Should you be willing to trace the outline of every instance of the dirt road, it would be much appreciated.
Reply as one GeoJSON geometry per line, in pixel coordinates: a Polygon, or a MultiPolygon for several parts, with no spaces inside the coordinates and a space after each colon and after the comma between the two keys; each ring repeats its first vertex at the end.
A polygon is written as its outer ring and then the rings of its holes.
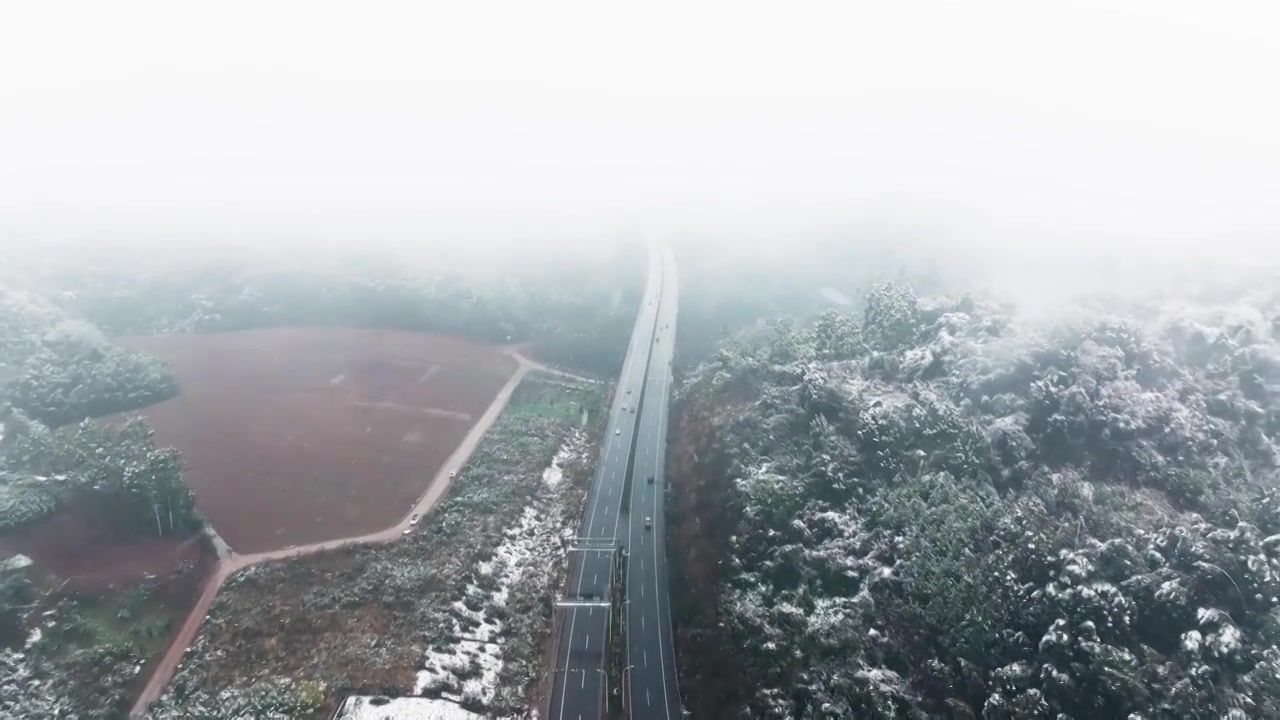
{"type": "Polygon", "coordinates": [[[507,351],[518,363],[518,367],[484,413],[441,467],[425,492],[397,524],[376,533],[337,539],[302,546],[244,555],[238,554],[231,550],[221,557],[195,605],[141,692],[130,713],[135,718],[143,716],[148,706],[159,697],[169,682],[207,615],[221,586],[233,572],[255,564],[316,553],[355,544],[389,543],[402,537],[404,528],[409,527],[409,517],[415,513],[425,515],[444,494],[452,483],[451,472],[458,470],[470,457],[483,437],[504,409],[518,385],[529,371],[536,370],[573,377],[578,377],[536,363],[511,350],[507,351]]]}

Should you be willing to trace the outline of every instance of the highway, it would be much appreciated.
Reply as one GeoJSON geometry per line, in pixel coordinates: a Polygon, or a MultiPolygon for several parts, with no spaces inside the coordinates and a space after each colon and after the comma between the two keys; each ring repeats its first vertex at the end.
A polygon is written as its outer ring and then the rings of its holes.
{"type": "MultiPolygon", "coordinates": [[[[614,397],[600,459],[588,496],[579,532],[579,547],[598,548],[572,552],[566,590],[566,601],[608,599],[610,577],[619,536],[622,497],[631,446],[640,412],[633,412],[645,380],[650,349],[652,345],[663,284],[664,254],[651,242],[649,249],[648,274],[646,287],[614,397]]],[[[562,720],[596,720],[602,716],[605,696],[605,651],[609,611],[599,607],[569,607],[562,613],[550,706],[550,717],[562,720]]]]}
{"type": "Polygon", "coordinates": [[[629,516],[625,519],[627,540],[625,621],[627,649],[626,691],[625,695],[631,720],[676,720],[681,716],[671,621],[664,533],[665,458],[668,405],[678,302],[678,286],[675,261],[665,244],[662,248],[663,282],[656,336],[651,352],[639,422],[629,516]]]}

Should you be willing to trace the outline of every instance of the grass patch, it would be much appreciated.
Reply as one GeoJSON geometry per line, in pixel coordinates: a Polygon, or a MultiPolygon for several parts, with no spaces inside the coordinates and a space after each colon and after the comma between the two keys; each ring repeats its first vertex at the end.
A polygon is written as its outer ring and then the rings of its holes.
{"type": "Polygon", "coordinates": [[[508,406],[509,411],[516,414],[563,421],[578,425],[582,425],[584,410],[587,415],[587,422],[603,410],[605,396],[603,390],[595,387],[569,384],[542,376],[532,375],[522,383],[508,406]]]}
{"type": "Polygon", "coordinates": [[[142,585],[130,591],[106,595],[77,596],[65,599],[56,606],[58,621],[55,632],[62,646],[67,650],[74,650],[105,646],[127,647],[138,654],[146,655],[160,650],[176,615],[158,599],[153,585],[142,585]]]}
{"type": "Polygon", "coordinates": [[[75,718],[86,720],[115,720],[126,716],[141,669],[164,646],[178,614],[164,603],[182,601],[174,579],[151,581],[132,588],[75,593],[47,599],[37,605],[27,627],[28,637],[19,652],[0,653],[0,679],[6,687],[0,694],[0,717],[75,718]],[[15,708],[22,708],[16,716],[11,713],[15,708]]]}

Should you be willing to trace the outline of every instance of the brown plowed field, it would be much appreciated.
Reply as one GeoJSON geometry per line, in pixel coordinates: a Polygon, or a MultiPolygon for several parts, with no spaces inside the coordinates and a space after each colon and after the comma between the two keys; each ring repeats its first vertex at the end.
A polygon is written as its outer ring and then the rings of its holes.
{"type": "Polygon", "coordinates": [[[147,538],[119,540],[119,532],[92,505],[92,496],[72,500],[65,509],[51,517],[25,526],[0,539],[0,558],[16,553],[26,554],[34,560],[33,570],[43,586],[77,591],[119,585],[137,584],[147,576],[165,577],[174,573],[183,565],[196,565],[214,553],[202,545],[202,535],[182,540],[147,538]]]}
{"type": "Polygon", "coordinates": [[[518,366],[513,357],[488,347],[449,337],[414,333],[333,328],[287,328],[221,334],[132,337],[119,340],[122,345],[161,356],[172,365],[182,389],[180,396],[142,410],[155,427],[158,441],[181,450],[198,506],[233,550],[245,554],[373,532],[395,524],[424,492],[433,476],[518,366]]]}

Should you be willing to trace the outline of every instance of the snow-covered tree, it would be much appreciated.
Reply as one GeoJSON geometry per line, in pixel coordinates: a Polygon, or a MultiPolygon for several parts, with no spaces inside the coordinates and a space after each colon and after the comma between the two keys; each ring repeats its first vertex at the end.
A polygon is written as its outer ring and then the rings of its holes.
{"type": "Polygon", "coordinates": [[[976,297],[919,300],[906,287],[890,284],[869,291],[861,324],[829,311],[808,324],[780,320],[731,340],[682,390],[678,482],[690,482],[697,506],[676,505],[673,528],[713,557],[715,573],[696,570],[672,586],[693,594],[682,619],[682,656],[694,709],[724,717],[1194,717],[1274,714],[1280,583],[1280,340],[1273,307],[1161,308],[1156,314],[1082,314],[1057,323],[1033,322],[976,297]]]}

